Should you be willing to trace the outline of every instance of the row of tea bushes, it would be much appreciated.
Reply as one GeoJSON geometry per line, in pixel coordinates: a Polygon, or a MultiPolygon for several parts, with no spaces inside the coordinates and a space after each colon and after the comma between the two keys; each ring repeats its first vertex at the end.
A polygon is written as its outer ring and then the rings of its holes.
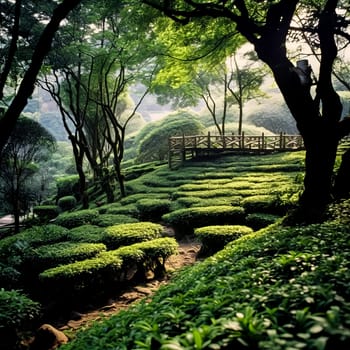
{"type": "Polygon", "coordinates": [[[92,258],[74,262],[70,264],[61,265],[44,271],[39,275],[39,279],[45,292],[45,296],[58,301],[68,298],[72,302],[81,302],[87,298],[98,298],[113,291],[117,291],[122,283],[126,282],[132,277],[144,280],[147,273],[152,272],[157,277],[165,273],[165,262],[169,257],[177,252],[178,244],[174,238],[164,237],[121,247],[115,250],[103,251],[92,258]]]}
{"type": "Polygon", "coordinates": [[[244,210],[242,207],[226,206],[212,206],[208,207],[198,207],[179,209],[167,214],[163,215],[163,219],[166,224],[173,227],[177,235],[180,236],[187,234],[193,234],[194,229],[199,227],[217,224],[239,224],[244,221],[244,210]]]}
{"type": "Polygon", "coordinates": [[[253,233],[252,228],[246,226],[238,225],[213,225],[211,226],[206,226],[195,229],[194,233],[201,243],[201,248],[200,253],[204,255],[210,255],[215,253],[223,249],[228,243],[233,241],[241,237],[241,236],[253,233]]]}

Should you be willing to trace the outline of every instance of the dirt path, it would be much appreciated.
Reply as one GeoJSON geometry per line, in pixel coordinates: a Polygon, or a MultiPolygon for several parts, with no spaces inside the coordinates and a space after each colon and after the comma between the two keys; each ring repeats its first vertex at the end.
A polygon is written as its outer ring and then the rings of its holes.
{"type": "MultiPolygon", "coordinates": [[[[53,326],[63,331],[69,330],[74,332],[80,328],[89,325],[90,323],[112,315],[117,313],[121,310],[126,309],[133,303],[139,300],[151,295],[162,285],[168,283],[169,279],[170,278],[166,277],[164,279],[160,280],[153,279],[141,285],[131,287],[114,299],[110,299],[106,305],[83,313],[77,312],[72,312],[70,320],[65,322],[59,321],[52,323],[53,326]]],[[[166,263],[166,268],[168,272],[180,269],[179,268],[193,264],[196,260],[197,254],[200,249],[200,244],[197,242],[179,242],[179,254],[171,256],[166,263]]]]}

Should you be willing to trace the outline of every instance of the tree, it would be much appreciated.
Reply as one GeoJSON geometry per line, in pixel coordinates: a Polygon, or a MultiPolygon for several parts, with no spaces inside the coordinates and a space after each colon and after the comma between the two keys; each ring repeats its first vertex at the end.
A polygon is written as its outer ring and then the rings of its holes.
{"type": "MultiPolygon", "coordinates": [[[[336,153],[339,140],[350,132],[350,118],[341,119],[342,106],[339,97],[332,84],[332,69],[338,53],[337,38],[350,39],[347,29],[349,24],[349,9],[346,1],[339,0],[309,1],[294,0],[260,1],[237,0],[233,1],[194,2],[186,0],[165,1],[144,0],[144,2],[162,11],[179,23],[186,25],[196,23],[202,27],[205,22],[213,23],[219,19],[225,20],[223,25],[230,26],[234,25],[233,32],[238,33],[254,46],[255,51],[260,59],[268,65],[292,115],[303,138],[306,150],[304,188],[300,201],[303,213],[311,218],[319,216],[327,204],[331,201],[333,192],[332,183],[336,153]],[[317,39],[320,62],[317,82],[313,93],[309,66],[305,70],[294,65],[288,55],[287,42],[290,33],[298,31],[311,34],[317,39]],[[293,27],[293,18],[297,13],[301,16],[312,18],[308,27],[293,27]]],[[[344,194],[349,190],[338,176],[336,183],[337,195],[344,194]]],[[[349,168],[350,154],[343,158],[341,169],[349,168]]]]}
{"type": "MultiPolygon", "coordinates": [[[[51,48],[52,41],[54,36],[58,30],[61,22],[69,13],[73,9],[82,1],[80,0],[64,0],[56,6],[52,13],[51,17],[42,32],[33,50],[28,66],[25,70],[23,77],[15,96],[12,100],[4,114],[0,119],[0,154],[15,127],[17,121],[27,102],[33,91],[37,76],[41,67],[43,60],[51,48]]],[[[20,21],[24,16],[21,11],[22,0],[15,0],[13,26],[9,33],[11,33],[8,42],[10,43],[8,51],[2,67],[0,86],[3,89],[7,81],[12,70],[16,68],[15,61],[15,56],[19,35],[19,25],[20,21]]],[[[6,5],[11,5],[13,1],[6,1],[6,5]]],[[[0,90],[0,96],[3,96],[3,90],[0,90]]],[[[1,13],[1,19],[6,15],[1,13]]]]}
{"type": "Polygon", "coordinates": [[[52,135],[39,124],[31,119],[24,117],[20,117],[16,125],[14,131],[11,135],[9,140],[4,147],[0,163],[1,192],[5,200],[9,205],[15,221],[15,231],[18,232],[19,228],[19,224],[20,214],[28,208],[28,202],[36,198],[38,194],[38,189],[34,187],[32,181],[39,170],[39,164],[49,159],[55,148],[55,141],[52,135]]]}
{"type": "Polygon", "coordinates": [[[68,18],[68,22],[55,41],[55,51],[49,56],[46,76],[44,84],[58,105],[74,151],[84,207],[88,206],[86,190],[86,177],[84,171],[84,163],[87,159],[95,177],[101,184],[110,202],[114,200],[113,190],[106,179],[116,180],[119,185],[121,196],[125,196],[124,180],[121,167],[124,151],[124,141],[127,127],[136,114],[137,109],[148,91],[147,85],[138,100],[132,106],[128,102],[128,90],[131,85],[139,82],[149,85],[155,65],[152,61],[155,54],[149,47],[153,45],[147,36],[140,18],[129,13],[127,5],[120,4],[115,9],[115,3],[106,1],[97,8],[96,6],[80,8],[68,18]],[[112,163],[114,168],[110,175],[106,170],[112,163]]]}

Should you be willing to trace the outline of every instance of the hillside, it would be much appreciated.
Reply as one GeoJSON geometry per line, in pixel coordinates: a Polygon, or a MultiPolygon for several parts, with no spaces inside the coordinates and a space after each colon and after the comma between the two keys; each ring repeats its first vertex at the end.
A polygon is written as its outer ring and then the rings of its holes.
{"type": "MultiPolygon", "coordinates": [[[[101,204],[105,198],[100,198],[95,208],[60,213],[52,224],[32,228],[0,241],[0,256],[12,271],[12,280],[2,278],[2,286],[21,289],[41,304],[41,311],[68,312],[109,298],[130,283],[155,278],[164,275],[166,263],[177,251],[179,242],[186,237],[197,241],[201,246],[200,257],[205,260],[177,274],[167,286],[161,288],[150,301],[150,297],[120,313],[79,332],[63,349],[241,349],[245,348],[266,349],[344,349],[350,338],[348,334],[349,316],[348,273],[349,229],[349,204],[333,208],[331,214],[338,219],[307,226],[283,226],[281,221],[284,215],[295,206],[301,184],[304,152],[295,152],[257,156],[229,156],[203,161],[190,161],[177,170],[169,170],[165,164],[150,163],[129,168],[126,174],[128,196],[116,203],[101,204]],[[16,261],[10,258],[9,252],[16,254],[16,261]],[[176,236],[168,237],[172,230],[176,236]]],[[[28,304],[30,318],[37,317],[32,304],[28,304]]],[[[27,321],[25,312],[18,322],[22,327],[27,321]]],[[[27,302],[20,301],[24,310],[27,302]]],[[[7,295],[4,289],[0,296],[7,295]]]]}

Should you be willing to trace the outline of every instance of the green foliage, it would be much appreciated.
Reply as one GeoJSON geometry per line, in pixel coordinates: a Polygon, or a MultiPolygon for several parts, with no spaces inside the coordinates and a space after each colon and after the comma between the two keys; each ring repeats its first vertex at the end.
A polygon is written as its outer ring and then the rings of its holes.
{"type": "Polygon", "coordinates": [[[34,206],[33,208],[33,212],[40,222],[47,222],[57,217],[57,216],[59,212],[58,207],[55,205],[41,205],[39,206],[34,206]]]}
{"type": "Polygon", "coordinates": [[[213,226],[207,226],[198,228],[194,230],[194,234],[198,237],[202,245],[201,249],[201,253],[208,255],[215,253],[224,248],[225,245],[234,240],[244,235],[252,233],[253,231],[250,227],[238,225],[215,225],[213,226]]]}
{"type": "Polygon", "coordinates": [[[31,329],[31,324],[39,320],[41,309],[40,304],[30,299],[19,291],[13,290],[5,290],[1,288],[0,291],[0,331],[1,343],[4,349],[13,349],[20,345],[20,341],[24,338],[22,333],[31,329]]]}
{"type": "Polygon", "coordinates": [[[79,176],[77,175],[72,175],[68,176],[62,177],[56,180],[57,192],[57,198],[59,198],[72,195],[73,194],[78,194],[78,190],[79,176]]]}
{"type": "Polygon", "coordinates": [[[276,215],[280,214],[284,214],[288,208],[288,203],[280,200],[280,197],[273,195],[253,195],[243,199],[241,203],[247,213],[265,213],[276,214],[276,215]]]}
{"type": "Polygon", "coordinates": [[[138,217],[138,210],[135,204],[136,203],[127,204],[123,204],[120,202],[116,203],[113,203],[102,206],[98,209],[99,213],[102,214],[127,215],[128,216],[134,217],[138,217]]]}
{"type": "Polygon", "coordinates": [[[122,224],[108,227],[105,230],[105,242],[109,250],[110,249],[116,249],[121,246],[154,239],[159,237],[163,233],[163,228],[161,225],[149,222],[141,222],[137,223],[122,224]]]}
{"type": "Polygon", "coordinates": [[[68,236],[69,231],[67,229],[57,225],[49,224],[50,225],[37,226],[27,229],[18,234],[0,240],[0,257],[5,257],[11,255],[11,249],[21,246],[26,247],[36,247],[41,245],[59,242],[66,240],[68,236]]]}
{"type": "Polygon", "coordinates": [[[86,225],[79,226],[71,229],[69,233],[69,240],[75,242],[84,242],[99,243],[103,242],[105,237],[104,232],[104,228],[99,226],[95,225],[86,224],[86,225]]]}
{"type": "Polygon", "coordinates": [[[346,286],[350,283],[349,256],[350,226],[332,222],[323,224],[292,228],[286,228],[275,226],[241,238],[227,245],[225,249],[177,275],[171,283],[157,292],[151,302],[140,303],[80,333],[75,340],[63,346],[62,350],[84,350],[88,344],[90,349],[98,350],[113,346],[122,349],[217,349],[324,349],[347,348],[350,338],[349,324],[350,302],[350,291],[346,286]]]}
{"type": "Polygon", "coordinates": [[[57,203],[61,211],[68,211],[74,209],[74,208],[77,204],[77,201],[75,197],[73,196],[66,196],[59,198],[59,199],[57,203]]]}
{"type": "Polygon", "coordinates": [[[177,112],[166,117],[159,121],[152,123],[152,126],[147,126],[148,131],[140,141],[138,155],[138,160],[144,162],[167,159],[168,155],[168,139],[170,136],[193,135],[202,133],[204,127],[194,115],[187,112],[177,112]]]}
{"type": "Polygon", "coordinates": [[[280,220],[280,216],[275,215],[266,213],[251,213],[246,216],[245,220],[247,225],[255,230],[257,230],[267,226],[276,222],[279,218],[280,220]]]}
{"type": "Polygon", "coordinates": [[[92,224],[102,227],[112,226],[114,225],[126,223],[134,223],[139,221],[135,218],[127,215],[119,214],[99,214],[97,218],[92,221],[92,224]]]}
{"type": "Polygon", "coordinates": [[[196,228],[210,225],[227,224],[238,224],[244,221],[244,210],[242,207],[224,206],[211,206],[207,207],[199,207],[179,209],[167,214],[162,217],[166,224],[173,226],[178,234],[183,235],[187,233],[192,233],[194,228],[196,228]]]}
{"type": "Polygon", "coordinates": [[[140,199],[136,204],[136,205],[138,209],[140,218],[143,220],[158,221],[161,217],[164,214],[169,212],[171,207],[171,201],[167,199],[154,199],[146,198],[144,199],[140,199]]]}
{"type": "Polygon", "coordinates": [[[99,243],[93,243],[62,242],[54,244],[41,246],[32,250],[26,257],[26,262],[31,264],[36,271],[40,270],[41,271],[60,265],[72,263],[76,261],[88,259],[93,257],[106,250],[105,244],[99,243]]]}
{"type": "Polygon", "coordinates": [[[59,266],[43,271],[39,276],[42,286],[50,298],[54,298],[58,300],[62,300],[66,299],[76,301],[81,297],[85,297],[96,292],[96,296],[101,294],[112,283],[118,280],[122,264],[122,260],[116,256],[108,255],[102,255],[97,257],[59,266]]]}
{"type": "Polygon", "coordinates": [[[62,213],[56,218],[55,223],[64,227],[68,228],[72,228],[86,224],[94,223],[92,221],[96,220],[99,214],[98,210],[92,209],[83,209],[85,210],[81,210],[73,212],[66,213],[62,213]]]}

